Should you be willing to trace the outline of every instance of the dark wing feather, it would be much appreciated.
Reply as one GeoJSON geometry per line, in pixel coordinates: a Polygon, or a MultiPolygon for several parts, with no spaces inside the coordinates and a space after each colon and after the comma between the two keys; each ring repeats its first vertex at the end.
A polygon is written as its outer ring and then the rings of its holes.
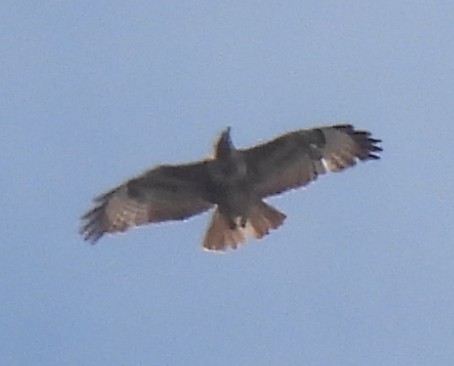
{"type": "Polygon", "coordinates": [[[181,220],[205,211],[213,206],[207,199],[207,195],[209,178],[207,166],[210,162],[204,161],[191,164],[173,166],[169,165],[160,166],[144,173],[105,193],[95,198],[93,207],[81,217],[82,221],[81,233],[85,239],[94,243],[106,233],[120,232],[132,227],[138,226],[153,222],[160,222],[170,220],[181,220]]]}
{"type": "Polygon", "coordinates": [[[338,172],[355,165],[357,160],[379,159],[377,153],[383,150],[376,144],[382,141],[372,138],[369,132],[354,129],[352,125],[337,125],[333,126],[296,131],[281,136],[267,143],[243,150],[251,181],[255,184],[255,189],[259,196],[263,197],[280,193],[293,188],[303,186],[316,179],[318,175],[331,171],[338,172]]]}

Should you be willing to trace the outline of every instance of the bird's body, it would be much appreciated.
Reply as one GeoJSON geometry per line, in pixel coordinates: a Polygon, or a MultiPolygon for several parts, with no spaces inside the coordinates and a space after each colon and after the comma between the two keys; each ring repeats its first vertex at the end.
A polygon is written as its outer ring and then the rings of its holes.
{"type": "Polygon", "coordinates": [[[285,215],[262,200],[266,197],[305,185],[327,171],[340,171],[355,164],[357,160],[379,159],[376,153],[382,150],[376,144],[381,141],[371,138],[369,132],[356,130],[350,125],[336,125],[290,132],[266,143],[247,149],[235,149],[230,138],[230,128],[226,129],[217,140],[213,158],[182,165],[164,165],[156,167],[96,198],[94,207],[82,217],[84,221],[81,231],[86,240],[96,241],[106,233],[124,231],[128,228],[154,222],[185,219],[217,206],[203,242],[204,248],[210,250],[224,250],[228,247],[235,248],[245,240],[246,234],[260,238],[283,223],[285,215]]]}
{"type": "Polygon", "coordinates": [[[231,144],[228,128],[221,136],[216,146],[215,158],[209,166],[209,175],[211,179],[212,189],[213,191],[209,201],[217,205],[222,216],[224,216],[232,230],[236,228],[235,218],[239,218],[244,228],[248,215],[248,209],[254,200],[254,190],[248,178],[248,167],[243,153],[233,148],[231,144]]]}

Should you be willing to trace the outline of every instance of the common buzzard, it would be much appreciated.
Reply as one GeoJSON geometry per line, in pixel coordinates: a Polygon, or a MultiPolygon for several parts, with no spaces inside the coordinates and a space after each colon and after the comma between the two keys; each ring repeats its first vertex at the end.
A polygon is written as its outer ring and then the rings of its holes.
{"type": "Polygon", "coordinates": [[[370,132],[355,129],[352,125],[345,124],[299,130],[284,134],[268,142],[245,149],[234,149],[230,136],[230,127],[223,131],[215,144],[213,158],[182,165],[161,165],[133,178],[95,198],[93,207],[82,216],[82,226],[80,231],[85,240],[95,243],[106,233],[123,232],[130,228],[156,222],[185,219],[216,207],[203,241],[203,247],[208,250],[222,251],[230,247],[234,249],[249,236],[260,238],[282,225],[286,215],[264,202],[264,198],[306,185],[328,171],[338,172],[355,165],[357,160],[379,159],[378,153],[383,149],[377,145],[381,141],[371,137],[370,132]]]}

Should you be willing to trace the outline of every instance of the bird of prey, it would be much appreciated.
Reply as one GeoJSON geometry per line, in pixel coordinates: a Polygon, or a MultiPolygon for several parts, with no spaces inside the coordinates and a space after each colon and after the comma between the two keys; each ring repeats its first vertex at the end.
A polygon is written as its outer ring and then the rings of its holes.
{"type": "Polygon", "coordinates": [[[378,144],[382,141],[372,137],[370,132],[356,129],[349,123],[299,130],[284,134],[270,141],[246,149],[236,149],[232,144],[229,127],[222,132],[214,146],[214,157],[182,165],[160,165],[139,175],[95,198],[91,209],[82,216],[82,225],[80,231],[85,240],[95,243],[106,233],[123,232],[130,228],[147,224],[173,220],[182,220],[216,207],[203,241],[203,248],[212,251],[223,251],[229,248],[235,249],[249,236],[260,238],[282,225],[287,216],[265,202],[265,198],[306,185],[328,171],[338,172],[355,165],[358,160],[379,159],[378,153],[383,150],[378,144]]]}

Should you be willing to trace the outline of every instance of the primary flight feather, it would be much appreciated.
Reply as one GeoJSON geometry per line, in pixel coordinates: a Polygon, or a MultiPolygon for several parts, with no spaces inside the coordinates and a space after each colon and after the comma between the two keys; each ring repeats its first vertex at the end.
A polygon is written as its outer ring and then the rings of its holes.
{"type": "Polygon", "coordinates": [[[280,226],[286,218],[285,214],[264,202],[264,198],[306,185],[328,171],[338,172],[355,165],[357,161],[379,159],[378,153],[383,150],[378,145],[382,140],[372,138],[370,132],[356,129],[351,125],[336,125],[300,130],[284,134],[268,142],[246,149],[236,149],[232,144],[229,127],[222,133],[215,144],[214,158],[181,165],[161,165],[127,181],[94,199],[92,208],[82,216],[81,233],[85,239],[94,243],[107,233],[121,232],[130,228],[156,222],[182,220],[216,207],[203,242],[203,247],[208,250],[221,251],[230,247],[234,249],[250,235],[259,238],[280,226]]]}

